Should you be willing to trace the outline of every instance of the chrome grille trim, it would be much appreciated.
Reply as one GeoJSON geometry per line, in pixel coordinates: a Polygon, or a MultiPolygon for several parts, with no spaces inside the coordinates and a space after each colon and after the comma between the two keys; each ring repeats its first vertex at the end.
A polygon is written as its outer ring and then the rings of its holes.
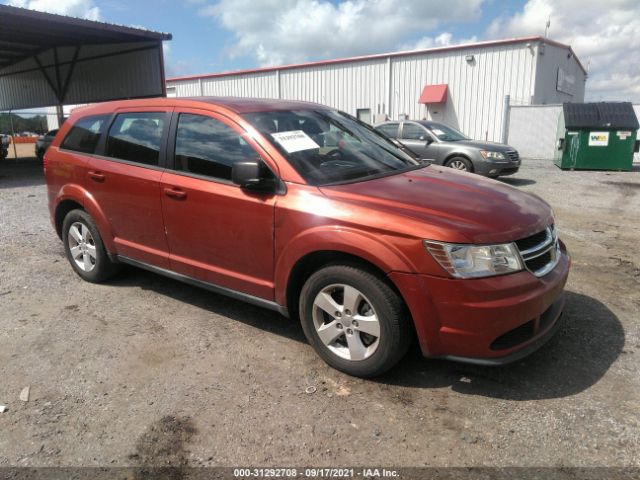
{"type": "Polygon", "coordinates": [[[508,158],[512,161],[520,160],[519,159],[519,153],[515,150],[509,150],[505,152],[508,158]]]}
{"type": "Polygon", "coordinates": [[[545,230],[546,234],[546,237],[544,241],[536,245],[525,250],[521,250],[518,248],[522,261],[528,271],[537,277],[541,277],[549,273],[558,264],[560,257],[560,247],[554,225],[552,225],[545,230]],[[529,263],[535,259],[546,254],[550,254],[550,261],[541,267],[536,269],[532,269],[529,263]]]}
{"type": "MultiPolygon", "coordinates": [[[[544,248],[550,245],[554,242],[555,238],[555,230],[553,225],[545,230],[546,234],[545,240],[539,244],[525,250],[519,252],[524,260],[535,257],[530,255],[535,253],[544,248]]],[[[538,254],[534,256],[539,256],[538,254]]]]}

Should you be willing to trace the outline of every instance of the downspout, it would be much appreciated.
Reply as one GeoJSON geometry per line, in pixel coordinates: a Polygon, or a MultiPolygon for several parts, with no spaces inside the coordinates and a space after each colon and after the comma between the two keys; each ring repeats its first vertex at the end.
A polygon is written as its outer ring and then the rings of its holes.
{"type": "Polygon", "coordinates": [[[510,96],[508,93],[504,98],[503,113],[502,122],[501,143],[507,144],[508,140],[509,127],[510,113],[510,96]]]}
{"type": "Polygon", "coordinates": [[[392,67],[391,58],[390,55],[387,59],[387,101],[388,115],[390,121],[392,118],[392,67]]]}

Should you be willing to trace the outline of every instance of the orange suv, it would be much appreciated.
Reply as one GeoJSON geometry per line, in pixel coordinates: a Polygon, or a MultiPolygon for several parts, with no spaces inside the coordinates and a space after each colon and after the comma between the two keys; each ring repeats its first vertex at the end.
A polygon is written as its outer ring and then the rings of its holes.
{"type": "Polygon", "coordinates": [[[366,377],[381,374],[398,362],[416,336],[424,355],[487,364],[500,364],[519,359],[541,345],[557,328],[570,261],[564,245],[557,237],[551,208],[539,198],[492,180],[420,162],[400,150],[386,137],[347,114],[320,105],[288,101],[228,98],[129,100],[76,109],[49,147],[44,161],[52,221],[74,270],[86,281],[101,282],[112,276],[123,262],[298,318],[311,345],[328,364],[349,374],[366,377]]]}

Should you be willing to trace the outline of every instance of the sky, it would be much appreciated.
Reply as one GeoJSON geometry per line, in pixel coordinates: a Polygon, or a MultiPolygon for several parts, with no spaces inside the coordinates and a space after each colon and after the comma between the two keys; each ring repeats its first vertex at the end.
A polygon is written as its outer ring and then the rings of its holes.
{"type": "Polygon", "coordinates": [[[586,100],[622,100],[640,103],[640,0],[437,0],[103,0],[2,0],[5,4],[172,33],[173,40],[165,43],[167,77],[242,69],[352,56],[532,35],[543,35],[548,20],[550,38],[572,46],[582,64],[589,69],[586,100]]]}

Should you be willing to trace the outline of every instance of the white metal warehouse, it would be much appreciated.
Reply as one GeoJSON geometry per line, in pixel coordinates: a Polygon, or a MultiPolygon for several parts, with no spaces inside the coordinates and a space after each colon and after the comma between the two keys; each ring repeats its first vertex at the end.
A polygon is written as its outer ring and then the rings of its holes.
{"type": "Polygon", "coordinates": [[[383,54],[240,71],[173,78],[167,80],[167,95],[180,97],[211,96],[231,96],[290,99],[315,102],[338,108],[371,123],[387,118],[434,119],[454,126],[473,138],[498,141],[507,139],[507,126],[505,98],[508,94],[512,105],[544,104],[583,101],[587,73],[570,46],[537,36],[383,54]]]}

